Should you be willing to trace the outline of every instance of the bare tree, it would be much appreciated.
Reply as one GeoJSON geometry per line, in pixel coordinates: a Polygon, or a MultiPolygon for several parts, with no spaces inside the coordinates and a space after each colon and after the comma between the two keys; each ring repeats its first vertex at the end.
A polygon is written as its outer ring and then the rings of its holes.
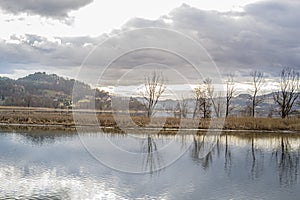
{"type": "Polygon", "coordinates": [[[211,101],[213,108],[215,112],[216,117],[221,117],[222,113],[222,108],[224,108],[223,106],[224,102],[222,100],[222,96],[221,92],[220,92],[216,94],[215,89],[210,78],[208,78],[204,80],[204,86],[207,91],[208,96],[210,101],[211,101]]]}
{"type": "Polygon", "coordinates": [[[159,99],[164,92],[166,88],[166,85],[163,73],[162,72],[158,72],[154,71],[149,75],[146,75],[145,78],[144,86],[145,88],[143,93],[142,94],[143,97],[145,101],[145,106],[147,114],[147,117],[151,117],[154,113],[153,112],[156,106],[159,99]]]}
{"type": "Polygon", "coordinates": [[[260,92],[262,87],[264,84],[264,78],[263,73],[258,71],[255,71],[251,73],[253,84],[253,89],[252,94],[250,99],[251,101],[251,106],[250,104],[251,112],[251,116],[254,117],[255,117],[256,107],[263,102],[264,99],[262,97],[258,97],[258,93],[260,92]]]}
{"type": "Polygon", "coordinates": [[[193,118],[195,118],[198,113],[201,112],[203,113],[203,118],[210,118],[211,114],[211,101],[209,96],[209,92],[211,92],[212,88],[210,88],[211,86],[209,85],[210,81],[210,79],[207,79],[202,82],[204,83],[200,85],[194,89],[195,93],[196,104],[195,107],[193,115],[193,118]]]}
{"type": "Polygon", "coordinates": [[[289,68],[284,68],[281,73],[281,77],[279,85],[279,91],[274,94],[274,99],[275,103],[279,106],[279,111],[282,118],[285,118],[289,116],[292,111],[293,106],[295,102],[299,96],[299,73],[294,70],[295,69],[289,68]]]}
{"type": "Polygon", "coordinates": [[[233,74],[229,74],[227,77],[226,86],[226,110],[225,117],[228,117],[230,113],[230,112],[233,108],[231,106],[231,101],[233,97],[236,90],[235,85],[234,79],[234,75],[233,74]]]}
{"type": "Polygon", "coordinates": [[[179,100],[175,108],[174,113],[175,119],[178,115],[179,118],[184,117],[182,118],[187,118],[188,110],[188,103],[187,99],[186,99],[183,97],[181,97],[181,100],[179,100]]]}
{"type": "Polygon", "coordinates": [[[225,106],[224,108],[224,103],[225,103],[223,98],[222,96],[222,92],[218,92],[217,95],[218,96],[216,96],[212,99],[214,103],[214,107],[215,113],[217,117],[222,117],[222,113],[223,113],[225,106]]]}
{"type": "Polygon", "coordinates": [[[188,103],[187,99],[182,98],[180,102],[181,111],[181,115],[183,118],[187,118],[188,112],[189,112],[188,107],[188,103]]]}
{"type": "Polygon", "coordinates": [[[176,117],[181,118],[181,109],[180,102],[177,102],[177,104],[175,108],[174,109],[173,114],[174,112],[174,117],[176,118],[178,118],[176,117]]]}
{"type": "Polygon", "coordinates": [[[200,104],[201,104],[203,100],[202,100],[204,97],[204,92],[201,86],[201,85],[199,86],[194,89],[195,105],[193,114],[193,118],[195,118],[199,112],[200,108],[200,104]]]}
{"type": "Polygon", "coordinates": [[[214,87],[212,83],[212,79],[208,78],[206,78],[203,82],[209,99],[212,103],[215,113],[217,117],[221,117],[219,116],[220,114],[220,104],[218,107],[218,105],[215,98],[214,97],[214,87]]]}

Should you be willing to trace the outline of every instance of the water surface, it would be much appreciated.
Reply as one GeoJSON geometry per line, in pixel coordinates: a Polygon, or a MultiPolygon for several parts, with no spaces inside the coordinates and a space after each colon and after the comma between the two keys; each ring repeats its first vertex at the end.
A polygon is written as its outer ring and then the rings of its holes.
{"type": "Polygon", "coordinates": [[[291,199],[299,200],[300,194],[299,174],[300,142],[300,136],[287,134],[223,134],[216,138],[216,142],[211,151],[205,150],[204,142],[208,138],[202,135],[168,136],[143,134],[139,135],[109,134],[87,134],[79,136],[73,133],[51,132],[0,132],[0,199],[132,199],[291,199]],[[145,173],[129,173],[123,172],[130,169],[145,173]],[[124,157],[124,151],[135,156],[124,157]],[[169,163],[175,157],[175,162],[169,163]]]}

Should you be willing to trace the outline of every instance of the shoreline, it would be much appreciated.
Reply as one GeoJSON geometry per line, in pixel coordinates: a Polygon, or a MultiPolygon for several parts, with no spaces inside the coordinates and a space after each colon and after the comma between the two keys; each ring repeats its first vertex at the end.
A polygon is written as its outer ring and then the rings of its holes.
{"type": "Polygon", "coordinates": [[[238,129],[203,129],[197,128],[199,129],[190,128],[192,129],[186,128],[181,129],[169,128],[142,127],[134,128],[129,127],[120,129],[121,128],[115,127],[94,126],[86,125],[73,126],[58,124],[45,125],[39,124],[14,124],[0,123],[0,130],[33,130],[31,129],[38,130],[49,130],[66,131],[77,132],[77,128],[87,127],[86,131],[106,133],[124,133],[124,131],[131,131],[135,132],[140,131],[146,131],[151,133],[151,131],[155,131],[155,133],[164,134],[164,133],[169,134],[177,134],[179,130],[188,134],[191,131],[196,131],[196,133],[204,133],[208,131],[212,132],[231,133],[238,133],[240,134],[245,133],[272,134],[299,134],[300,136],[300,131],[296,130],[272,130],[238,129]]]}
{"type": "Polygon", "coordinates": [[[78,128],[82,130],[87,129],[99,129],[119,131],[124,130],[131,130],[138,131],[147,130],[165,132],[191,131],[204,132],[208,130],[213,130],[225,132],[242,132],[265,133],[300,133],[300,118],[290,118],[286,119],[276,118],[263,118],[241,117],[234,117],[214,119],[190,119],[169,117],[165,118],[159,117],[155,117],[150,120],[149,118],[141,116],[125,116],[119,115],[117,119],[111,114],[106,114],[110,112],[99,111],[100,114],[91,111],[81,110],[72,110],[41,108],[7,107],[0,106],[0,129],[36,129],[59,130],[74,131],[78,128]],[[75,121],[73,117],[73,112],[79,113],[84,121],[75,121]]]}

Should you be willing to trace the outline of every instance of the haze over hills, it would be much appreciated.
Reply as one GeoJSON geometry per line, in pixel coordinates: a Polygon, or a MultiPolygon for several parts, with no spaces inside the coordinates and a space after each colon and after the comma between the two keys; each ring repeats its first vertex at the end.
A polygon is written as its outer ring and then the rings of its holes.
{"type": "MultiPolygon", "coordinates": [[[[0,77],[0,105],[7,106],[39,107],[60,108],[69,108],[75,105],[81,108],[91,108],[90,104],[95,104],[97,109],[104,110],[111,110],[111,99],[112,95],[105,91],[91,88],[90,86],[82,82],[77,81],[73,79],[69,79],[61,77],[55,74],[47,74],[43,72],[38,72],[16,80],[5,77],[0,77]],[[72,95],[73,87],[75,83],[80,90],[80,94],[73,95],[76,102],[72,102],[72,95]]],[[[248,115],[248,109],[250,94],[240,94],[232,99],[232,108],[231,115],[238,116],[248,115]]],[[[277,115],[272,93],[257,97],[265,99],[257,108],[257,116],[275,116],[277,115]]],[[[159,101],[156,108],[158,110],[167,112],[169,116],[173,116],[174,112],[178,106],[179,101],[171,99],[159,101]]],[[[130,97],[113,97],[123,101],[129,101],[130,110],[143,111],[144,109],[142,96],[134,98],[130,97]]],[[[187,104],[187,108],[190,115],[195,107],[195,98],[185,99],[187,104]]],[[[295,105],[294,109],[299,111],[299,106],[295,105]]]]}
{"type": "MultiPolygon", "coordinates": [[[[230,116],[251,116],[251,109],[250,111],[251,103],[251,94],[242,93],[232,98],[231,109],[230,116]]],[[[256,107],[256,116],[261,117],[279,117],[278,105],[274,103],[274,93],[269,93],[256,97],[259,99],[263,99],[262,103],[256,107]]],[[[169,116],[173,116],[176,109],[179,103],[182,103],[182,99],[178,100],[169,99],[163,100],[158,102],[156,109],[165,111],[165,112],[169,113],[169,116]]],[[[193,113],[195,106],[195,99],[192,98],[184,99],[185,103],[186,102],[189,115],[187,116],[191,117],[193,113]]],[[[293,107],[293,111],[292,114],[298,115],[300,108],[300,104],[295,103],[293,107]]],[[[224,103],[220,107],[224,116],[225,110],[225,97],[222,97],[220,101],[224,103]]],[[[213,107],[211,107],[212,111],[212,115],[214,115],[213,107]]],[[[140,101],[142,101],[142,98],[136,98],[140,101]]]]}

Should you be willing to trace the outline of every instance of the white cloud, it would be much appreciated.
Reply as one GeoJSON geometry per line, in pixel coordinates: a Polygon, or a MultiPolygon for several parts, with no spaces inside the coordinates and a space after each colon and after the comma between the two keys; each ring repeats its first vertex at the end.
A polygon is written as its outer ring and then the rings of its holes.
{"type": "Polygon", "coordinates": [[[36,15],[55,18],[66,18],[68,17],[68,13],[73,10],[76,10],[92,2],[94,0],[62,0],[64,1],[58,0],[21,0],[23,1],[17,0],[0,0],[0,8],[7,12],[15,14],[25,13],[29,15],[36,15]]]}
{"type": "MultiPolygon", "coordinates": [[[[4,41],[0,41],[0,74],[7,74],[23,70],[32,69],[34,65],[41,67],[41,71],[48,69],[58,73],[64,71],[65,75],[69,69],[70,74],[74,74],[72,69],[79,67],[86,56],[95,46],[109,37],[109,35],[119,34],[123,31],[139,28],[152,27],[169,28],[187,34],[202,44],[214,59],[222,73],[236,72],[240,77],[249,76],[249,72],[253,69],[269,72],[270,76],[277,76],[283,65],[299,69],[300,57],[299,53],[300,43],[299,13],[300,5],[299,1],[291,0],[284,1],[274,0],[258,2],[246,6],[238,12],[226,7],[225,12],[217,11],[209,11],[209,5],[201,5],[206,9],[201,9],[185,4],[172,10],[169,14],[161,14],[162,10],[169,8],[164,1],[158,10],[144,14],[140,13],[148,6],[150,11],[150,3],[144,3],[133,1],[128,1],[120,3],[117,8],[110,4],[106,4],[96,1],[77,12],[71,12],[69,16],[76,16],[73,26],[67,26],[50,19],[44,19],[38,23],[38,17],[28,16],[22,16],[26,19],[17,19],[10,15],[5,15],[8,21],[0,22],[7,25],[12,24],[6,32],[7,36],[4,41]],[[115,29],[108,34],[100,34],[96,37],[91,37],[91,35],[104,32],[102,27],[110,31],[112,24],[122,28],[115,29]],[[21,25],[20,33],[16,25],[27,23],[29,19],[36,19],[31,21],[36,30],[21,25]],[[130,8],[128,12],[120,12],[124,7],[130,8]],[[100,12],[106,10],[103,15],[95,15],[100,12]],[[127,23],[123,23],[124,19],[128,19],[127,23]],[[115,20],[111,16],[118,16],[115,20]],[[92,23],[86,23],[92,19],[92,23]],[[8,20],[12,17],[13,21],[8,20]]],[[[149,46],[158,46],[169,43],[169,48],[184,52],[189,52],[190,59],[201,57],[201,53],[189,48],[190,46],[178,39],[170,38],[166,35],[156,35],[148,33],[138,35],[128,35],[124,38],[117,37],[109,41],[102,49],[98,49],[100,54],[89,60],[87,64],[93,73],[96,66],[105,66],[109,59],[147,42],[149,46]]],[[[117,70],[111,71],[107,81],[113,81],[131,66],[137,66],[149,62],[155,58],[160,58],[164,63],[176,70],[186,69],[183,62],[167,54],[159,57],[156,50],[133,54],[119,62],[117,70]]],[[[186,70],[184,75],[192,81],[198,81],[193,72],[186,70]]],[[[208,74],[211,69],[203,67],[204,74],[208,74]]],[[[194,1],[187,1],[194,5],[200,6],[194,1]]],[[[238,5],[236,1],[232,0],[232,5],[238,5]]],[[[153,1],[151,5],[156,5],[159,1],[153,1]]],[[[174,1],[173,5],[182,1],[174,1]]],[[[86,73],[87,81],[90,77],[86,73]]],[[[245,3],[254,1],[242,1],[245,3]]]]}

